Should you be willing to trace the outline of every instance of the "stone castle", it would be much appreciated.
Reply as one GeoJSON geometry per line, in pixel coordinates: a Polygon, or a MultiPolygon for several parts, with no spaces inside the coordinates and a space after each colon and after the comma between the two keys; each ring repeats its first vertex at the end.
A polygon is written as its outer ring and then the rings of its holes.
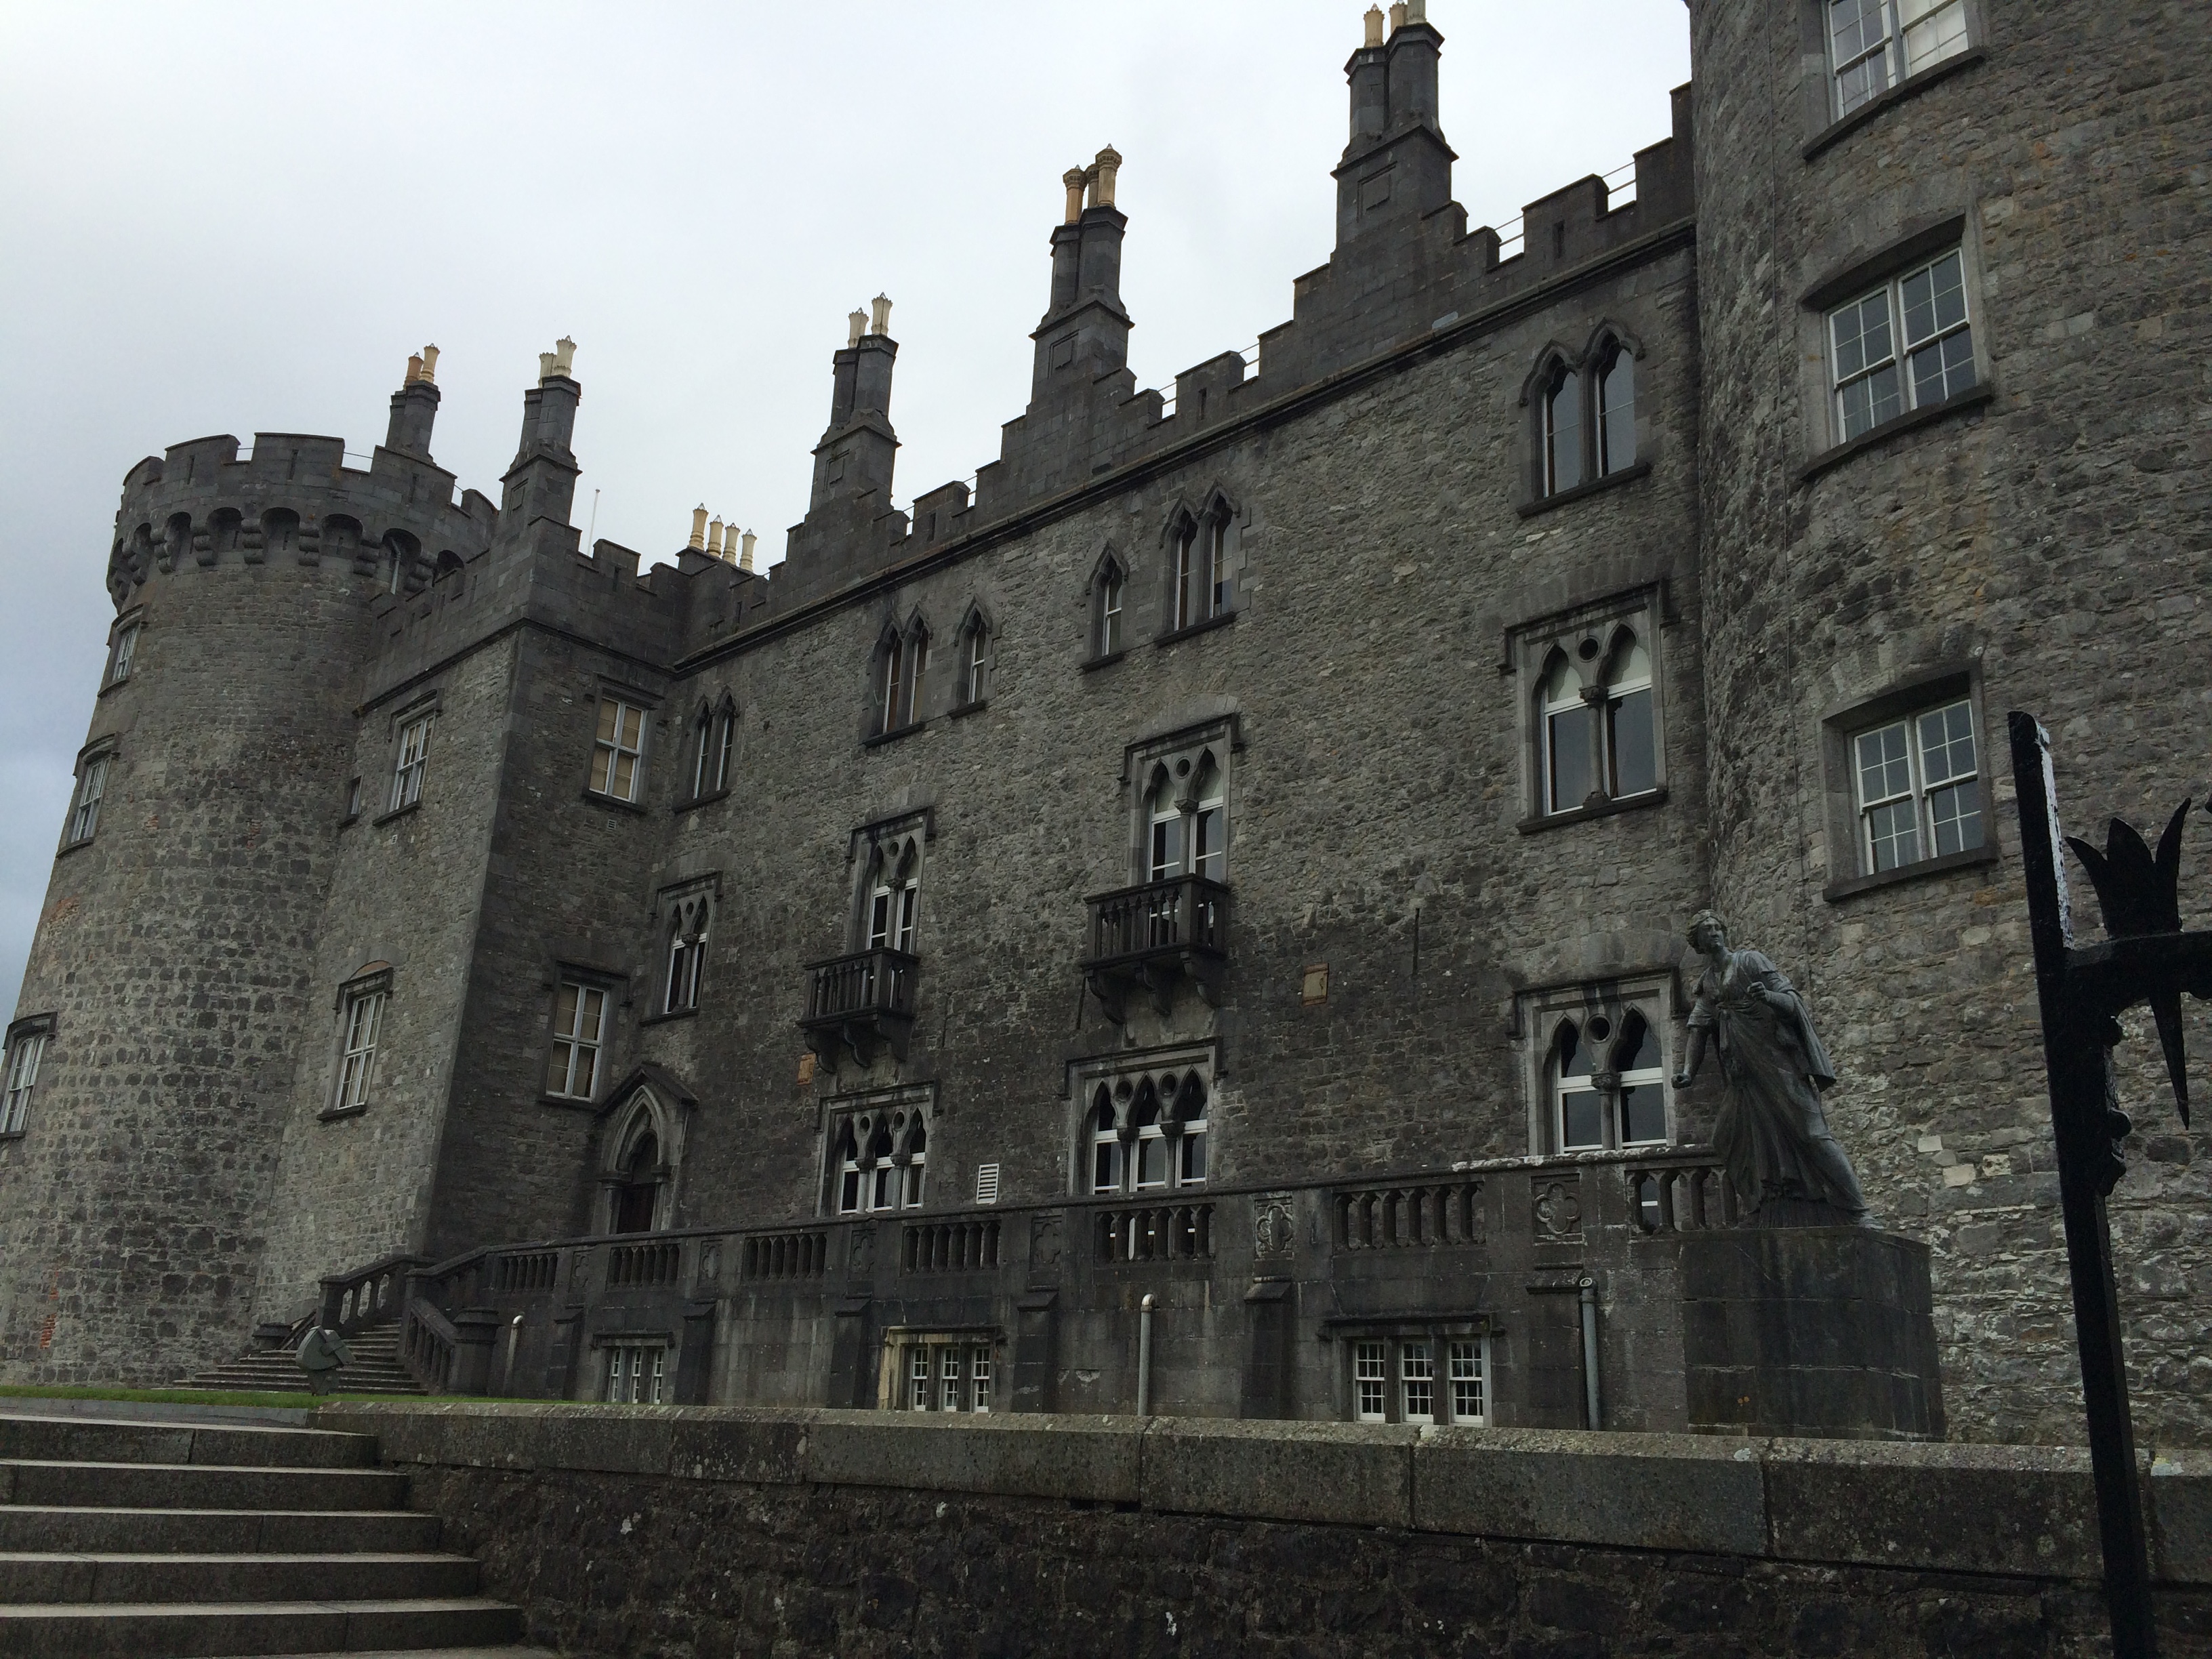
{"type": "MultiPolygon", "coordinates": [[[[2002,721],[2016,708],[2047,724],[2074,813],[2160,822],[2206,767],[2212,75],[2174,8],[2069,0],[1690,3],[1695,78],[1629,178],[1583,178],[1528,207],[1517,241],[1464,222],[1437,111],[1441,34],[1417,1],[1370,13],[1353,56],[1334,256],[1295,282],[1291,320],[1148,392],[1128,371],[1115,151],[1066,175],[1030,398],[994,463],[895,508],[889,302],[852,318],[805,516],[771,572],[718,520],[659,567],[571,525],[580,390],[568,341],[544,359],[495,502],[432,459],[435,353],[415,360],[365,467],[336,438],[270,433],[183,442],[128,472],[106,569],[115,629],[7,1054],[0,1140],[0,1376],[11,1382],[176,1381],[321,1316],[349,1330],[388,1327],[422,1386],[544,1396],[1665,1428],[1745,1426],[1701,1358],[1690,1246],[1741,1218],[1708,1144],[1717,1085],[1681,1087],[1689,917],[1710,904],[1806,994],[1843,1080],[1826,1102],[1883,1227],[1929,1263],[1934,1371],[1883,1431],[2023,1441],[2079,1438],[2077,1382],[2002,721]]],[[[2112,1210],[2142,1432],[2187,1444],[2212,1431],[2212,1226],[2205,1170],[2162,1105],[2154,1042],[2119,1050],[2141,1126],[2112,1210]]]]}

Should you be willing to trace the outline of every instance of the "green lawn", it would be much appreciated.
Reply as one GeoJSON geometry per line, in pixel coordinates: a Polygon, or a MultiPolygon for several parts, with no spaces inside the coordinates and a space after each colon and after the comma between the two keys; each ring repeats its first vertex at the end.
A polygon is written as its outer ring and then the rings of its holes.
{"type": "MultiPolygon", "coordinates": [[[[268,1391],[179,1389],[151,1389],[86,1387],[0,1386],[0,1398],[38,1398],[121,1401],[165,1404],[191,1404],[309,1408],[343,1401],[401,1398],[404,1396],[349,1395],[342,1390],[320,1395],[304,1391],[268,1391]]],[[[416,1396],[420,1399],[465,1399],[482,1401],[479,1396],[416,1396]]]]}

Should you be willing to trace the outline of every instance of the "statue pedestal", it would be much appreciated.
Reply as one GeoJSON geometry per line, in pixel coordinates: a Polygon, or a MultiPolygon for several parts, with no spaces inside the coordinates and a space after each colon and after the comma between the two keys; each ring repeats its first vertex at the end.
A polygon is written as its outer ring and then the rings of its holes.
{"type": "Polygon", "coordinates": [[[1727,1228],[1680,1236],[1680,1278],[1688,1422],[1692,1431],[1850,1438],[1941,1439],[1944,1425],[1934,1329],[1928,1248],[1917,1242],[1870,1228],[1727,1228]]]}

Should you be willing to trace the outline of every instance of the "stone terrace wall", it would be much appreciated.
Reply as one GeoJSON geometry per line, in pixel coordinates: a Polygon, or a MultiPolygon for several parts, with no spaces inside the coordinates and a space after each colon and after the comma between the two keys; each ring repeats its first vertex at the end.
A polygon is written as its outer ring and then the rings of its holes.
{"type": "MultiPolygon", "coordinates": [[[[326,1408],[319,1423],[379,1435],[385,1461],[412,1471],[415,1504],[446,1518],[447,1543],[483,1559],[492,1591],[525,1607],[531,1639],[583,1655],[1506,1655],[1579,1659],[1613,1654],[2085,1656],[2107,1652],[2087,1455],[2073,1449],[1883,1447],[1827,1443],[1057,1417],[959,1425],[837,1412],[380,1404],[326,1408]]],[[[2148,1481],[2167,1659],[2212,1653],[2212,1456],[2160,1454],[2148,1481]]]]}

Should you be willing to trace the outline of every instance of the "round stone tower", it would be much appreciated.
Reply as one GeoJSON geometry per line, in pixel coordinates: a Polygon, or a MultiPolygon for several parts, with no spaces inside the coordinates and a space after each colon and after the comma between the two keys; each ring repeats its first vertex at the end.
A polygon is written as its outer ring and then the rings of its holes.
{"type": "MultiPolygon", "coordinates": [[[[2202,262],[2212,247],[2212,209],[2198,160],[2212,143],[2206,58],[2178,13],[2149,5],[1938,3],[1902,30],[1901,7],[1692,1],[1703,391],[1700,458],[1714,899],[1741,943],[1764,949],[1804,988],[1843,1078],[1829,1110],[1885,1222],[1932,1244],[1951,1433],[1965,1437],[2078,1439],[2078,1420],[2032,1419],[2002,1403],[2007,1377],[2042,1381],[2012,1397],[2063,1401],[2075,1362],[2005,740],[2005,712],[2030,710],[2052,732],[2069,827],[2100,841],[2107,812],[2156,830],[2207,767],[2203,439],[2189,467],[2191,410],[2201,410],[2202,262]],[[1831,33],[1847,9],[1866,26],[1831,33]]],[[[2212,1410],[2185,1382],[2202,1339],[2162,1311],[2160,1291],[2212,1267],[2170,1219],[2205,1202],[2204,1163],[2191,1170],[2151,1042],[2121,1046],[2122,1094],[2143,1123],[2113,1213],[2136,1365],[2138,1434],[2203,1439],[2212,1410]]],[[[2094,900],[2077,879],[2077,926],[2098,937],[2094,900]]]]}
{"type": "Polygon", "coordinates": [[[0,1145],[0,1368],[9,1382],[152,1382],[185,1374],[234,1352],[246,1332],[254,1273],[274,1207],[343,1200],[270,1190],[293,1070],[330,1024],[309,1002],[312,949],[346,801],[358,677],[387,599],[425,583],[441,553],[481,550],[495,515],[480,496],[454,504],[452,477],[430,462],[428,446],[438,391],[417,360],[394,399],[390,438],[362,470],[336,438],[263,433],[245,455],[232,436],[192,441],[141,463],[127,476],[106,576],[118,618],[12,1034],[45,1039],[21,1128],[0,1145]]]}

